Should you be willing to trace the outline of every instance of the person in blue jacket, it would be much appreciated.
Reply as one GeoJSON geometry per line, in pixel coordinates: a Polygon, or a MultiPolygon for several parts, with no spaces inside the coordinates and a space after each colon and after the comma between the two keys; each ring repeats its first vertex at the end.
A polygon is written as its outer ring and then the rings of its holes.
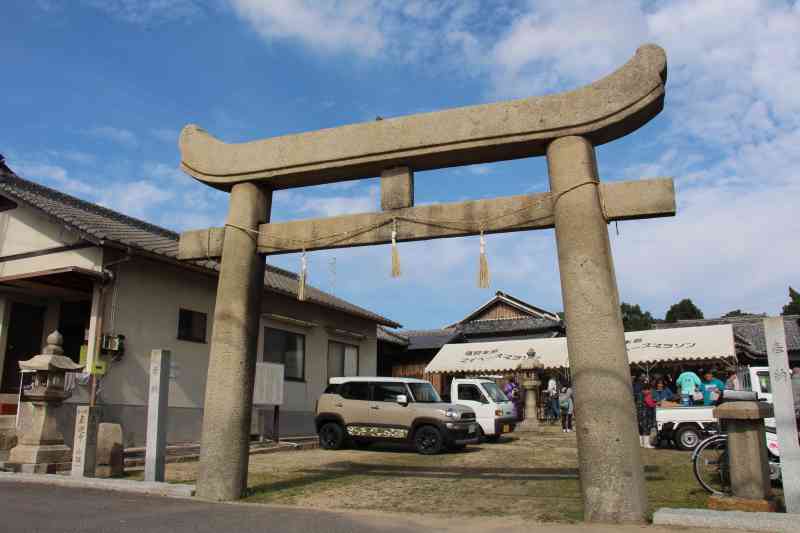
{"type": "Polygon", "coordinates": [[[660,380],[656,381],[655,388],[652,392],[652,396],[654,400],[660,404],[661,401],[667,400],[671,400],[674,395],[673,391],[665,385],[664,381],[659,379],[660,380]]]}
{"type": "Polygon", "coordinates": [[[707,406],[715,404],[720,397],[726,385],[719,379],[715,378],[711,370],[707,370],[704,374],[704,380],[702,384],[703,404],[707,406]]]}

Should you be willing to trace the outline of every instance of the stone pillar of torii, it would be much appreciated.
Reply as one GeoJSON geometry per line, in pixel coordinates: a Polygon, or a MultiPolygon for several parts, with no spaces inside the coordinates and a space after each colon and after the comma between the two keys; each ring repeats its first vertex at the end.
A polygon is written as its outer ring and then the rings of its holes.
{"type": "Polygon", "coordinates": [[[231,193],[226,226],[181,234],[179,258],[186,260],[221,259],[218,290],[207,382],[197,495],[212,500],[240,499],[247,484],[248,444],[265,255],[555,227],[575,403],[580,475],[586,521],[643,522],[648,509],[642,461],[616,281],[607,228],[609,221],[674,216],[676,207],[672,178],[600,183],[594,147],[635,132],[663,109],[667,67],[665,51],[654,45],[643,45],[626,65],[599,81],[570,92],[387,119],[237,144],[224,144],[193,124],[184,128],[180,138],[183,170],[203,183],[231,193]],[[445,204],[413,206],[413,173],[417,171],[547,155],[551,192],[445,204]],[[272,190],[381,176],[381,212],[269,224],[272,190]]]}

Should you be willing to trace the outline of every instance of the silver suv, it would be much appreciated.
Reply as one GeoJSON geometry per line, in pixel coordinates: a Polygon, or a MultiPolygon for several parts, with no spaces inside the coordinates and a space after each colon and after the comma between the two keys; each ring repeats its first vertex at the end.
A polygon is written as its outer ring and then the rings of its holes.
{"type": "Polygon", "coordinates": [[[378,441],[405,442],[413,445],[420,454],[436,454],[445,449],[456,450],[463,449],[467,444],[479,442],[478,428],[474,411],[469,407],[442,402],[434,387],[427,381],[408,378],[344,377],[331,379],[330,384],[317,402],[316,415],[316,428],[322,449],[338,449],[349,444],[364,444],[378,441]]]}

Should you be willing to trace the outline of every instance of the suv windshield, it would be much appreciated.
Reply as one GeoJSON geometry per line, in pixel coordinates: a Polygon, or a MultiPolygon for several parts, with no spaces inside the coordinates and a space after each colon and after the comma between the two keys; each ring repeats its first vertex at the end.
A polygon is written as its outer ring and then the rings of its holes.
{"type": "Polygon", "coordinates": [[[424,403],[439,403],[442,401],[433,386],[429,383],[407,383],[412,393],[415,402],[424,403]]]}
{"type": "Polygon", "coordinates": [[[482,385],[485,390],[490,398],[496,403],[508,402],[510,401],[505,394],[496,383],[492,382],[483,382],[482,385]]]}

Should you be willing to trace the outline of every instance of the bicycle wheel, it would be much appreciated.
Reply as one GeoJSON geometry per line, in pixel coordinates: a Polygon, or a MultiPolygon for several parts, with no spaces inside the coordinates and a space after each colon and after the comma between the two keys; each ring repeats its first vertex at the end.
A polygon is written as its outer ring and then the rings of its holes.
{"type": "Polygon", "coordinates": [[[693,454],[693,471],[697,480],[704,489],[710,493],[718,495],[731,495],[730,472],[727,447],[727,437],[718,435],[710,437],[699,443],[693,454]]]}

